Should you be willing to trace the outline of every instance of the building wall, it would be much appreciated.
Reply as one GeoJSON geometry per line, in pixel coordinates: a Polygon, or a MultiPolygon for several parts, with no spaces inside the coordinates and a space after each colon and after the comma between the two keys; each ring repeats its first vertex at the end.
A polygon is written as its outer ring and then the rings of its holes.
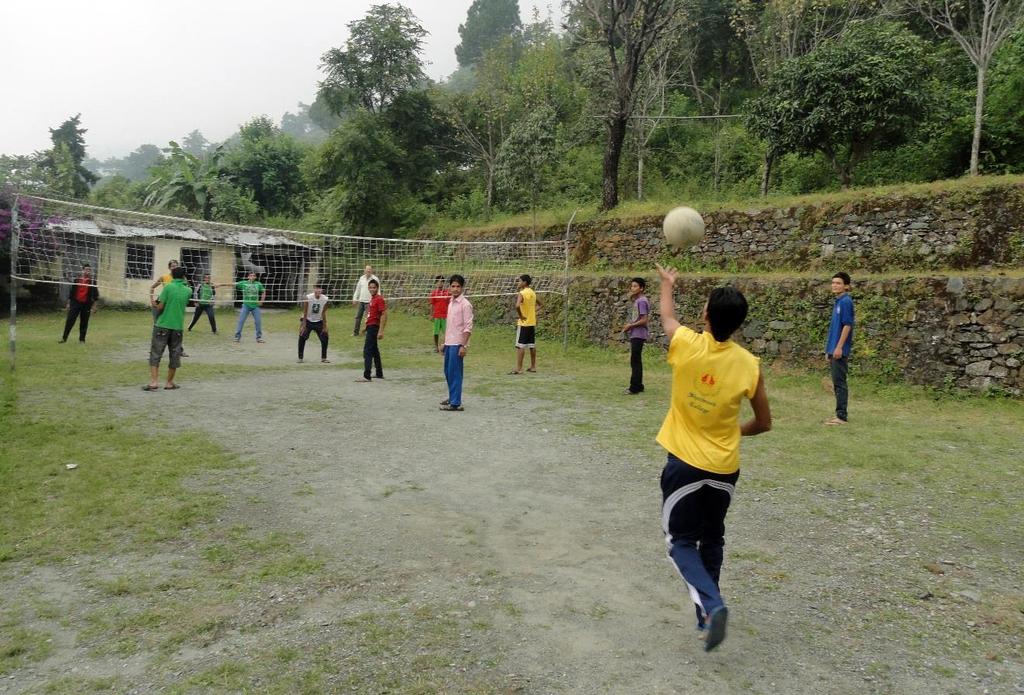
{"type": "MultiPolygon", "coordinates": [[[[133,239],[130,243],[154,246],[153,271],[151,278],[134,279],[126,277],[126,260],[128,239],[105,239],[100,242],[97,279],[104,302],[116,304],[148,304],[149,290],[153,282],[167,272],[167,264],[172,259],[182,259],[182,248],[203,249],[210,251],[210,268],[211,280],[214,284],[235,282],[235,260],[233,248],[206,242],[171,239],[133,239]]],[[[235,297],[231,288],[224,288],[218,292],[217,305],[230,305],[235,297]]]]}

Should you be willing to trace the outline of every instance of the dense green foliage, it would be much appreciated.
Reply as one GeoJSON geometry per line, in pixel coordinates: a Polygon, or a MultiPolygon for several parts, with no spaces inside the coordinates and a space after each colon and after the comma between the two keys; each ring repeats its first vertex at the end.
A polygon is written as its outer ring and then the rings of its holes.
{"type": "Polygon", "coordinates": [[[468,9],[466,23],[459,26],[460,43],[454,50],[460,66],[465,67],[475,65],[492,46],[508,38],[516,37],[522,29],[517,0],[474,0],[468,9]]]}
{"type": "Polygon", "coordinates": [[[100,178],[83,165],[86,153],[84,134],[88,131],[80,126],[80,113],[67,120],[56,129],[49,129],[53,147],[41,156],[39,168],[48,176],[50,187],[61,194],[73,197],[84,197],[88,192],[90,186],[100,178]]]}
{"type": "MultiPolygon", "coordinates": [[[[346,39],[324,53],[315,99],[275,121],[259,115],[222,143],[211,143],[197,130],[163,149],[145,143],[125,157],[99,162],[86,158],[84,132],[76,116],[53,130],[53,148],[29,156],[0,156],[0,185],[90,199],[97,204],[332,232],[372,235],[410,234],[426,224],[438,228],[475,224],[540,209],[593,208],[607,201],[611,160],[616,195],[626,206],[641,198],[668,204],[754,197],[760,192],[802,194],[844,187],[930,181],[961,176],[970,168],[977,72],[962,48],[947,34],[934,32],[923,18],[904,15],[904,24],[885,20],[878,2],[821,2],[814,0],[699,0],[647,3],[669,26],[648,48],[625,98],[612,68],[631,59],[624,39],[607,40],[600,23],[610,16],[601,0],[574,0],[566,5],[564,31],[537,16],[523,24],[508,0],[475,0],[460,31],[459,69],[442,83],[425,78],[421,48],[427,33],[412,12],[398,4],[377,5],[351,24],[346,39]]],[[[980,157],[982,173],[1024,172],[1024,32],[1016,32],[996,51],[988,76],[980,157]]]]}
{"type": "Polygon", "coordinates": [[[750,130],[767,141],[769,149],[776,154],[820,152],[831,163],[844,187],[850,185],[852,169],[875,148],[900,144],[927,109],[929,67],[925,42],[901,26],[877,22],[865,22],[854,25],[842,36],[801,57],[786,62],[770,76],[764,91],[751,105],[750,130]]]}

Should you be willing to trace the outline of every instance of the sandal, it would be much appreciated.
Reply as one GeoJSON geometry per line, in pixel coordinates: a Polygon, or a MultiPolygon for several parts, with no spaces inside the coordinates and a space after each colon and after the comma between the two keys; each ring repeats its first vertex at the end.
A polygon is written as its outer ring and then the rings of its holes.
{"type": "Polygon", "coordinates": [[[141,390],[149,392],[152,391],[158,391],[160,387],[158,386],[153,386],[147,384],[147,385],[143,386],[141,390]]]}
{"type": "Polygon", "coordinates": [[[176,384],[172,384],[164,387],[164,390],[176,390],[182,387],[176,384]]]}

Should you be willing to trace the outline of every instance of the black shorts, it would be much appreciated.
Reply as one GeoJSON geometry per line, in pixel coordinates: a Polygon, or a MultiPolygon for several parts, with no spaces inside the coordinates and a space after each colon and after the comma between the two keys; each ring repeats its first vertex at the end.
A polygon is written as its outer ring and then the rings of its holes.
{"type": "Polygon", "coordinates": [[[515,345],[518,348],[535,348],[535,326],[517,326],[516,342],[515,345]]]}

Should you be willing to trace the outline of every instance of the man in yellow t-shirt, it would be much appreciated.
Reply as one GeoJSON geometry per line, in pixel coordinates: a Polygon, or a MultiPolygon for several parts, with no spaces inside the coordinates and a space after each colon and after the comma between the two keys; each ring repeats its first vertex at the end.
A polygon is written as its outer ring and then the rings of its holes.
{"type": "Polygon", "coordinates": [[[771,429],[771,413],[758,358],[729,339],[746,318],[748,307],[743,294],[731,286],[713,289],[703,310],[703,333],[680,325],[675,312],[673,292],[679,273],[659,266],[661,321],[670,342],[667,360],[672,367],[672,391],[669,410],[656,439],[667,451],[667,462],[660,477],[663,496],[662,523],[669,555],[686,584],[696,607],[697,626],[705,635],[705,651],[715,649],[725,637],[728,611],[719,591],[719,578],[723,560],[724,521],[739,474],[739,437],[760,434],[771,429]],[[739,420],[742,399],[750,400],[755,417],[741,425],[739,420]]]}
{"type": "Polygon", "coordinates": [[[525,371],[536,372],[536,354],[535,333],[537,321],[536,312],[539,305],[535,292],[530,286],[532,282],[531,276],[525,273],[517,278],[516,285],[518,292],[516,296],[517,329],[515,346],[517,353],[516,365],[515,370],[510,374],[521,374],[523,370],[523,362],[526,349],[530,349],[530,367],[525,371]]]}

